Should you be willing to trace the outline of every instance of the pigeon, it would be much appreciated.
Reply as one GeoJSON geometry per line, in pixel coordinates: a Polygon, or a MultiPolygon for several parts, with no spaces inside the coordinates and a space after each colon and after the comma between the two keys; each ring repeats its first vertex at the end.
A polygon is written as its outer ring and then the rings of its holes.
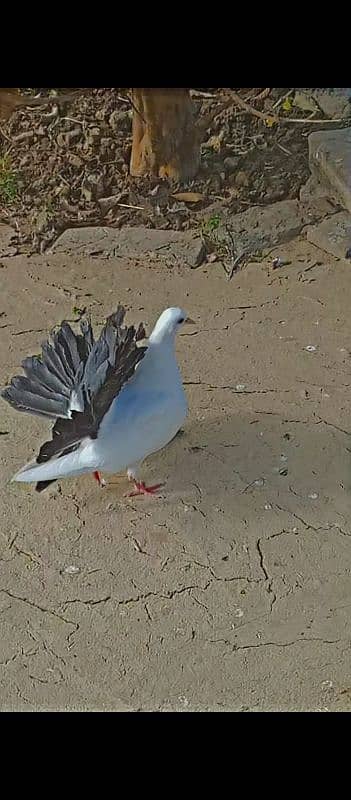
{"type": "Polygon", "coordinates": [[[180,307],[167,308],[159,318],[145,347],[139,343],[146,338],[144,325],[124,327],[125,308],[120,304],[115,313],[108,317],[99,337],[95,341],[90,321],[80,320],[80,334],[75,333],[68,322],[63,322],[60,327],[42,347],[42,355],[26,357],[21,364],[25,374],[12,378],[11,383],[1,391],[1,395],[14,409],[54,420],[51,439],[43,444],[35,461],[26,465],[15,474],[11,481],[36,483],[36,491],[41,492],[56,480],[92,473],[100,486],[106,485],[99,472],[114,473],[127,471],[128,479],[134,482],[134,491],[127,496],[155,494],[164,483],[148,487],[140,478],[140,467],[145,458],[166,446],[177,434],[187,415],[187,402],[175,353],[175,336],[185,322],[193,322],[180,307]]]}

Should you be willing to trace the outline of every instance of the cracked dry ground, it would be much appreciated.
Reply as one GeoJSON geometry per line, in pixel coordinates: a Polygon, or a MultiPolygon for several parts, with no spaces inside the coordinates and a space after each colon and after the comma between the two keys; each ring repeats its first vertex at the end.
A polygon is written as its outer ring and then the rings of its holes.
{"type": "Polygon", "coordinates": [[[181,303],[198,323],[178,338],[177,347],[191,410],[183,434],[147,464],[147,481],[168,480],[164,499],[125,500],[126,478],[117,476],[106,490],[99,490],[90,476],[64,482],[40,496],[24,485],[8,484],[13,472],[31,458],[48,431],[46,424],[1,405],[1,459],[0,704],[2,709],[207,710],[350,710],[351,706],[351,584],[350,455],[348,430],[350,426],[350,265],[331,259],[301,240],[278,250],[293,263],[273,272],[268,261],[249,265],[228,284],[219,263],[197,271],[132,261],[43,257],[2,259],[1,268],[1,385],[14,375],[23,356],[37,352],[45,332],[62,318],[71,318],[73,306],[90,308],[97,323],[121,300],[132,310],[128,318],[151,324],[165,305],[181,303]]]}

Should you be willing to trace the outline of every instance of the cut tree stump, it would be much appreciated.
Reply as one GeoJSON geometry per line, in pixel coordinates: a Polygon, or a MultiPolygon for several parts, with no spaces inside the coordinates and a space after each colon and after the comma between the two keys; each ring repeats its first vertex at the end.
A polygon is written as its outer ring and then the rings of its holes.
{"type": "Polygon", "coordinates": [[[130,90],[134,106],[133,127],[133,138],[130,168],[131,175],[137,177],[148,176],[166,177],[181,181],[191,180],[197,173],[200,161],[200,136],[195,124],[192,103],[188,89],[143,88],[130,90]]]}

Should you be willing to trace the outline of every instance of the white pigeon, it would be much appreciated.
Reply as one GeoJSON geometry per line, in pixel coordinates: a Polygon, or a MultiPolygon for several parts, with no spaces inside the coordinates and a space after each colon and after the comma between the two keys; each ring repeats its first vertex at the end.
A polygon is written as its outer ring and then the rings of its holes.
{"type": "Polygon", "coordinates": [[[139,494],[153,494],[164,484],[148,487],[139,478],[139,468],[146,457],[162,448],[172,440],[183,423],[187,413],[187,402],[175,354],[175,334],[185,322],[192,322],[181,308],[168,308],[160,316],[149,338],[147,347],[140,346],[139,342],[146,337],[143,325],[123,327],[125,309],[119,305],[117,311],[108,318],[98,340],[95,342],[90,322],[81,322],[81,334],[75,334],[67,322],[63,322],[59,330],[42,347],[42,355],[26,358],[22,363],[25,375],[13,377],[10,385],[1,392],[2,397],[16,409],[56,420],[53,428],[51,440],[43,444],[35,461],[22,468],[11,480],[22,482],[36,482],[36,490],[40,492],[55,480],[92,472],[100,485],[106,485],[99,472],[116,473],[127,470],[128,478],[134,481],[135,491],[128,496],[139,494]]]}

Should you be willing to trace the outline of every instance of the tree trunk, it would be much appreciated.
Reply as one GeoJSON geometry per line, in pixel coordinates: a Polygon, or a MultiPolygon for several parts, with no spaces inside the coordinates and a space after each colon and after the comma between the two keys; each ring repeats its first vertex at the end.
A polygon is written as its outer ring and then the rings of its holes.
{"type": "Polygon", "coordinates": [[[134,106],[133,127],[133,140],[130,167],[130,175],[139,177],[147,175],[172,178],[181,181],[191,180],[196,174],[199,166],[200,156],[200,148],[199,135],[194,123],[192,103],[188,89],[175,89],[145,88],[132,90],[132,98],[134,106]]]}

